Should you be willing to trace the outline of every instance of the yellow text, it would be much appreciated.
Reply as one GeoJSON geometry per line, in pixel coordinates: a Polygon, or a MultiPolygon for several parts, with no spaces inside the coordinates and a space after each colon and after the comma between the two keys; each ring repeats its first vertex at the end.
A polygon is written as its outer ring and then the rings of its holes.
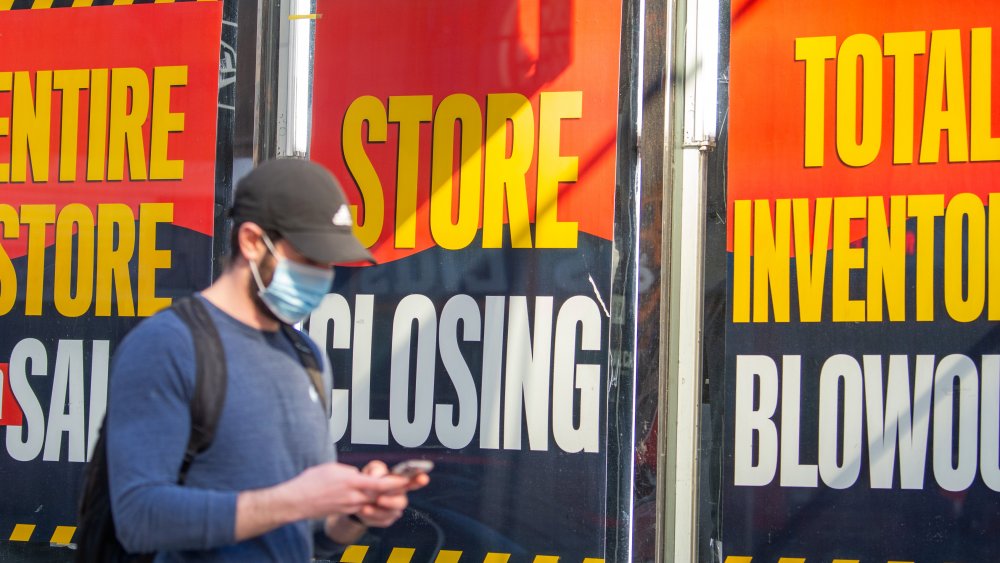
{"type": "Polygon", "coordinates": [[[43,314],[43,295],[47,299],[51,287],[51,305],[60,316],[78,317],[93,311],[94,316],[105,317],[112,315],[112,302],[119,317],[148,316],[170,304],[170,298],[156,296],[156,271],[171,267],[171,250],[157,248],[157,224],[173,222],[173,203],[145,203],[140,205],[137,219],[130,207],[121,203],[97,204],[96,215],[87,205],[69,204],[58,210],[53,204],[22,205],[18,208],[0,203],[0,240],[19,239],[26,230],[27,249],[25,273],[20,279],[6,250],[0,246],[0,315],[9,314],[17,303],[18,287],[23,287],[23,315],[38,316],[43,314]],[[136,258],[136,282],[133,288],[129,265],[136,258]],[[51,258],[46,256],[49,242],[53,242],[51,258]],[[48,263],[55,271],[45,272],[48,263]],[[54,231],[54,241],[46,234],[54,231]]]}
{"type": "Polygon", "coordinates": [[[447,249],[460,249],[472,244],[482,221],[482,247],[501,248],[505,212],[513,248],[577,248],[578,222],[561,220],[558,211],[560,184],[578,181],[578,156],[561,155],[561,121],[583,117],[583,92],[566,92],[541,92],[537,112],[537,136],[535,110],[528,98],[516,93],[487,94],[485,113],[476,99],[461,92],[447,96],[435,106],[432,96],[389,96],[387,106],[378,98],[363,95],[348,106],[342,130],[344,158],[350,172],[358,186],[364,203],[360,221],[358,206],[353,206],[356,235],[368,248],[380,239],[387,219],[382,179],[366,152],[366,143],[386,143],[389,123],[398,126],[398,150],[395,197],[394,246],[401,249],[415,248],[417,228],[417,181],[426,163],[420,163],[420,137],[424,124],[431,124],[431,140],[429,230],[435,244],[447,249]],[[529,167],[537,158],[536,197],[529,202],[527,186],[529,167]],[[534,241],[530,228],[529,211],[534,211],[535,225],[534,241]],[[459,186],[453,186],[457,174],[459,186]]]}
{"type": "Polygon", "coordinates": [[[804,199],[739,200],[734,203],[733,250],[733,322],[790,322],[794,295],[798,322],[857,322],[906,321],[909,309],[916,321],[934,321],[942,312],[956,322],[972,322],[986,314],[989,320],[1000,320],[1000,194],[989,194],[990,209],[998,212],[988,214],[980,196],[961,192],[947,202],[942,194],[804,199]],[[859,227],[863,229],[863,245],[853,239],[859,227]]]}
{"type": "Polygon", "coordinates": [[[947,134],[947,162],[1000,161],[1000,137],[992,137],[992,28],[975,28],[966,33],[955,29],[885,33],[880,44],[877,38],[864,33],[847,36],[838,48],[836,36],[796,38],[795,43],[795,60],[804,62],[805,83],[804,138],[804,166],[820,167],[825,165],[827,113],[826,85],[828,61],[835,61],[835,132],[837,157],[846,166],[861,167],[871,164],[881,152],[883,133],[883,98],[892,96],[892,163],[913,164],[917,139],[916,115],[922,116],[922,130],[919,141],[919,163],[936,163],[940,161],[942,135],[947,134]],[[893,78],[890,86],[883,77],[883,58],[892,58],[893,78]],[[915,76],[918,70],[926,72],[926,88],[917,92],[915,76]],[[964,62],[968,51],[969,66],[964,62]],[[922,99],[923,107],[915,107],[922,99]]]}
{"type": "Polygon", "coordinates": [[[141,68],[110,68],[0,72],[0,95],[7,92],[12,101],[9,115],[0,114],[0,136],[9,136],[9,154],[0,154],[0,183],[25,183],[30,176],[33,182],[49,182],[52,154],[58,154],[58,181],[65,182],[77,181],[81,121],[86,121],[86,178],[88,182],[120,181],[125,178],[125,164],[128,160],[128,180],[180,180],[184,174],[184,161],[168,159],[170,134],[185,131],[185,113],[170,111],[171,89],[187,85],[188,71],[187,66],[160,66],[154,68],[151,77],[141,68]],[[52,114],[61,111],[59,131],[52,131],[52,114]],[[145,144],[144,130],[149,127],[149,147],[145,144]],[[54,94],[59,94],[59,105],[54,102],[54,94]]]}

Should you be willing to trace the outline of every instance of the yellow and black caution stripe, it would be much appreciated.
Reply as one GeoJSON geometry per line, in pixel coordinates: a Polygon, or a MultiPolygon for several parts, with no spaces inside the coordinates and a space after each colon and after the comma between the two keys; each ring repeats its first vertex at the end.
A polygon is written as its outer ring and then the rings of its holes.
{"type": "Polygon", "coordinates": [[[0,0],[0,11],[23,9],[37,9],[60,8],[118,5],[131,5],[144,4],[185,2],[196,1],[219,1],[217,0],[0,0]]]}
{"type": "MultiPolygon", "coordinates": [[[[27,542],[31,541],[61,545],[71,545],[76,530],[76,526],[57,526],[50,535],[33,524],[15,524],[6,540],[13,542],[27,542]]],[[[361,545],[352,545],[345,550],[339,561],[343,563],[383,563],[375,560],[365,561],[370,547],[361,545]]],[[[410,563],[416,550],[412,548],[394,547],[384,563],[410,563]]],[[[467,558],[462,560],[463,552],[456,550],[440,550],[434,563],[474,563],[467,558]]],[[[510,553],[492,552],[486,554],[483,563],[508,563],[511,557],[510,553]]],[[[554,555],[536,555],[532,563],[560,563],[561,557],[554,555]]],[[[605,563],[601,558],[585,558],[581,563],[605,563]]],[[[731,557],[726,563],[745,563],[731,557]]],[[[575,563],[563,559],[562,563],[575,563]]]]}
{"type": "Polygon", "coordinates": [[[27,542],[32,540],[43,543],[47,540],[51,544],[67,545],[71,543],[76,530],[76,526],[57,526],[47,538],[40,530],[38,532],[36,524],[15,524],[10,534],[7,539],[13,542],[27,542]]]}
{"type": "MultiPolygon", "coordinates": [[[[731,555],[726,557],[724,563],[754,563],[752,556],[735,556],[731,555]]],[[[798,557],[780,557],[776,563],[808,563],[806,558],[798,557]]],[[[860,563],[860,559],[833,559],[831,563],[860,563]]],[[[899,561],[891,560],[887,563],[914,563],[911,561],[899,561]]],[[[774,561],[772,558],[767,560],[760,560],[763,563],[774,561]]],[[[828,559],[817,562],[828,561],[828,559]]]]}
{"type": "MultiPolygon", "coordinates": [[[[346,549],[339,560],[342,563],[382,563],[364,560],[368,550],[367,546],[352,545],[346,549]]],[[[411,548],[397,547],[392,550],[385,563],[410,563],[416,550],[411,548]]],[[[472,560],[462,560],[463,551],[439,550],[434,563],[472,563],[472,560]]],[[[482,563],[508,563],[512,554],[496,552],[498,553],[487,553],[482,563]]],[[[533,560],[534,563],[560,563],[560,557],[553,555],[536,555],[533,560]]],[[[582,563],[604,563],[604,559],[594,558],[585,558],[582,563]]],[[[562,563],[571,563],[567,560],[562,563]]]]}

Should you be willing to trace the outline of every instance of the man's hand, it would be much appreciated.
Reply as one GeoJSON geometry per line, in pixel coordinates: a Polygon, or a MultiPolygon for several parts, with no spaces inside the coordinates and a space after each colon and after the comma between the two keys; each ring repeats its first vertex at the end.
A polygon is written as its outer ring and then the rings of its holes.
{"type": "Polygon", "coordinates": [[[367,527],[389,527],[400,518],[408,504],[407,492],[421,488],[429,483],[429,475],[421,474],[408,478],[390,474],[385,464],[378,460],[368,463],[361,473],[387,483],[393,483],[395,488],[383,492],[361,507],[354,515],[361,522],[339,515],[331,515],[326,521],[325,529],[328,536],[335,541],[342,544],[349,544],[360,538],[367,527]]]}
{"type": "Polygon", "coordinates": [[[394,495],[408,486],[408,479],[396,476],[375,476],[362,473],[352,466],[331,462],[312,467],[290,480],[270,488],[241,492],[237,498],[236,541],[256,536],[291,522],[306,519],[313,519],[358,513],[364,507],[377,502],[380,495],[390,493],[394,495]]]}
{"type": "Polygon", "coordinates": [[[286,483],[288,493],[292,498],[299,499],[303,513],[303,518],[320,518],[334,514],[340,515],[353,514],[377,499],[379,495],[396,490],[405,484],[406,479],[381,479],[377,476],[367,475],[348,465],[337,463],[328,463],[308,468],[297,477],[286,483]]]}
{"type": "Polygon", "coordinates": [[[429,483],[429,476],[425,474],[419,474],[411,478],[400,477],[389,473],[387,466],[381,461],[375,460],[366,465],[362,471],[363,474],[387,480],[390,479],[397,480],[402,484],[399,488],[382,493],[372,502],[365,505],[358,511],[357,516],[366,526],[381,527],[388,527],[401,517],[408,504],[407,492],[418,489],[429,483]]]}

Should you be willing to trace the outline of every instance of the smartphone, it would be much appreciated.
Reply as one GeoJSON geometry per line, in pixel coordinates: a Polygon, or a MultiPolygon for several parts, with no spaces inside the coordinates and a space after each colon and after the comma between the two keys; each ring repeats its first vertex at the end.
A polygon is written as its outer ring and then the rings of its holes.
{"type": "Polygon", "coordinates": [[[399,463],[392,467],[391,472],[393,474],[410,478],[423,473],[428,473],[434,468],[434,464],[431,460],[415,459],[411,459],[399,463]]]}

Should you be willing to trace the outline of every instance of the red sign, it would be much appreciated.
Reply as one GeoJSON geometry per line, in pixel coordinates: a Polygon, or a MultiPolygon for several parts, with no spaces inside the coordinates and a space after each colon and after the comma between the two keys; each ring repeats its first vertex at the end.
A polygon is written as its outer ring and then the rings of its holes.
{"type": "Polygon", "coordinates": [[[0,63],[0,187],[4,194],[0,201],[15,208],[36,204],[55,204],[53,221],[20,217],[21,237],[5,221],[4,248],[13,259],[26,252],[28,225],[58,223],[59,212],[69,204],[79,203],[97,213],[99,203],[124,204],[138,219],[142,202],[173,203],[173,223],[209,235],[213,233],[214,168],[218,58],[203,55],[218,52],[222,2],[197,2],[166,7],[150,5],[80,9],[20,10],[4,12],[0,30],[0,53],[7,54],[0,63]],[[160,34],[148,33],[151,25],[170,30],[177,38],[165,42],[160,34]]]}
{"type": "Polygon", "coordinates": [[[610,312],[615,206],[622,3],[610,0],[387,1],[344,0],[317,4],[311,158],[331,169],[343,184],[353,208],[356,234],[381,263],[377,267],[339,270],[332,295],[313,314],[307,330],[320,342],[331,342],[331,366],[338,375],[332,429],[340,458],[350,462],[372,457],[433,459],[435,485],[410,498],[425,524],[396,526],[368,551],[368,559],[393,559],[396,546],[419,546],[413,558],[433,560],[434,550],[457,549],[472,561],[489,553],[577,561],[593,559],[606,548],[607,424],[610,312]],[[462,495],[441,495],[430,489],[464,491],[462,495]]]}
{"type": "Polygon", "coordinates": [[[721,531],[726,540],[722,558],[729,561],[977,561],[994,559],[1000,548],[994,527],[1000,479],[999,355],[994,331],[1000,316],[1000,128],[996,24],[1000,16],[994,1],[960,0],[946,4],[925,0],[806,2],[796,0],[740,0],[732,4],[731,106],[727,181],[729,246],[725,374],[721,531]]]}
{"type": "Polygon", "coordinates": [[[0,363],[0,426],[7,425],[18,426],[23,423],[23,414],[10,387],[9,372],[9,366],[5,363],[0,363]]]}
{"type": "Polygon", "coordinates": [[[44,278],[54,273],[54,306],[63,317],[78,317],[91,312],[108,317],[116,299],[122,316],[147,316],[170,303],[155,293],[157,272],[172,267],[169,242],[157,241],[158,225],[172,225],[213,237],[215,144],[221,2],[195,2],[170,5],[107,6],[84,9],[15,10],[3,13],[0,29],[0,127],[0,231],[4,241],[0,257],[0,314],[44,315],[50,311],[42,304],[44,278]],[[137,261],[136,279],[129,279],[128,262],[137,261]],[[150,33],[151,26],[170,32],[169,41],[163,33],[150,33]],[[14,302],[19,290],[25,293],[23,306],[14,302]],[[46,267],[46,251],[54,253],[54,263],[46,267]],[[26,267],[12,265],[26,256],[26,267]]]}
{"type": "Polygon", "coordinates": [[[971,0],[950,3],[944,10],[939,2],[896,0],[875,3],[855,0],[824,4],[803,2],[742,0],[733,3],[732,85],[731,124],[728,191],[732,229],[732,205],[735,200],[891,195],[942,195],[946,203],[955,193],[973,193],[985,201],[1000,173],[1000,90],[993,84],[998,59],[993,26],[998,17],[994,3],[971,0]]]}
{"type": "Polygon", "coordinates": [[[322,19],[317,20],[312,158],[328,166],[342,180],[355,209],[356,233],[383,263],[435,246],[454,250],[472,245],[499,248],[504,225],[509,225],[514,248],[574,248],[580,232],[611,239],[614,201],[620,4],[599,0],[568,2],[470,2],[455,0],[429,3],[395,0],[388,2],[339,2],[320,5],[322,19]]]}

